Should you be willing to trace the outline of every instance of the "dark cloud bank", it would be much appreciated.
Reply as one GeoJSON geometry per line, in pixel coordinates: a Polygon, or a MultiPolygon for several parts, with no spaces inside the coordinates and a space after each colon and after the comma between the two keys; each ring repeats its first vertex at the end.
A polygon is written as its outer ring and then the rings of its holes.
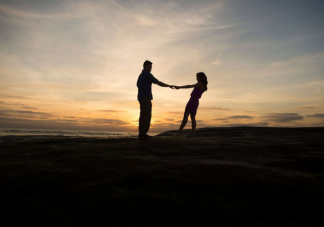
{"type": "Polygon", "coordinates": [[[269,121],[277,123],[283,123],[292,122],[298,120],[302,120],[306,117],[300,115],[296,113],[272,113],[266,116],[260,117],[268,121],[269,121]]]}

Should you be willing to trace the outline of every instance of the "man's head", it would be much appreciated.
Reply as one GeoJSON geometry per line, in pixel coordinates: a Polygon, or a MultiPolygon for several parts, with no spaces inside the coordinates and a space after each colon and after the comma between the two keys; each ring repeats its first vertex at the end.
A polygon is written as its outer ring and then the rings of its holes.
{"type": "Polygon", "coordinates": [[[147,71],[151,72],[152,66],[152,62],[151,62],[147,60],[146,60],[143,65],[143,69],[147,71]]]}

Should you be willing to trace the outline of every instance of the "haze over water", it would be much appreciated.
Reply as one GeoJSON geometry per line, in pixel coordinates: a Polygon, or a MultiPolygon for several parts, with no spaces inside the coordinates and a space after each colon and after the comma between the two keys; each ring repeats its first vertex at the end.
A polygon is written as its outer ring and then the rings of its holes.
{"type": "MultiPolygon", "coordinates": [[[[195,84],[197,72],[205,72],[208,78],[208,91],[203,94],[197,114],[197,127],[232,126],[248,125],[253,126],[324,127],[324,26],[324,1],[232,1],[139,1],[57,1],[53,0],[33,1],[2,0],[0,6],[0,128],[11,128],[127,132],[136,132],[139,113],[136,82],[144,61],[149,60],[153,62],[152,74],[160,81],[173,85],[195,84]]],[[[179,127],[191,89],[172,90],[153,85],[153,116],[150,132],[160,132],[175,129],[179,127]]]]}

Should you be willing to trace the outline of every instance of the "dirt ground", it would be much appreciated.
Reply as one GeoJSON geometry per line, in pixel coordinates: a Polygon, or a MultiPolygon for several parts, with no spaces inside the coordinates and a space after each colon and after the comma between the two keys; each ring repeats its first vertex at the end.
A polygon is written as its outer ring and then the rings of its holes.
{"type": "Polygon", "coordinates": [[[49,226],[87,226],[97,224],[108,226],[133,226],[137,224],[145,226],[316,226],[323,224],[324,180],[324,128],[265,128],[239,127],[237,128],[211,128],[199,129],[193,139],[184,138],[188,130],[179,138],[174,138],[175,131],[165,132],[151,139],[141,140],[134,138],[110,139],[71,137],[31,136],[12,136],[0,137],[0,199],[2,220],[10,219],[11,223],[29,224],[49,226]]]}

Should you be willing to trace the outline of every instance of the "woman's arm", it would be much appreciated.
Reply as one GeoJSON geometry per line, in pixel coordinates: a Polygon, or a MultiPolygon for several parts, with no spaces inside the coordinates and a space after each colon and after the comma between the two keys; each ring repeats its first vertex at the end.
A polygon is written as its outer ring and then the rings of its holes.
{"type": "Polygon", "coordinates": [[[202,87],[200,83],[196,83],[196,84],[191,85],[177,86],[175,87],[176,89],[185,88],[202,87]]]}

